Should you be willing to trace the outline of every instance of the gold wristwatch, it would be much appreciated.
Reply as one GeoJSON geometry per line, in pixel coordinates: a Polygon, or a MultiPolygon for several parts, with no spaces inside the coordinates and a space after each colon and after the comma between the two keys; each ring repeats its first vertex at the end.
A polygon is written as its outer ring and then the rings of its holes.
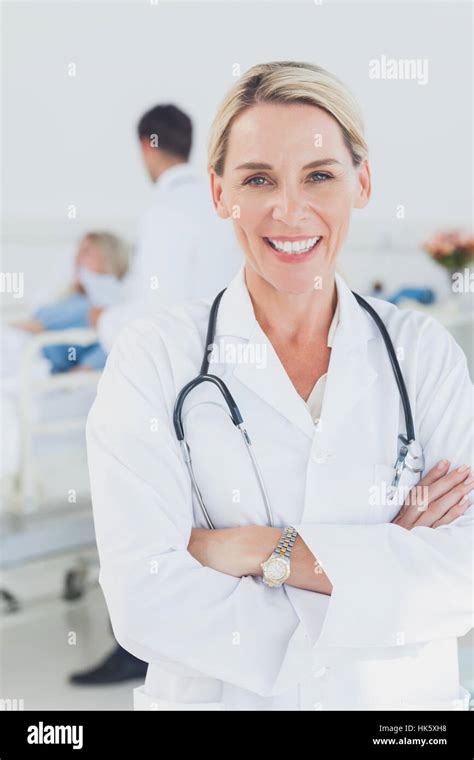
{"type": "Polygon", "coordinates": [[[291,525],[284,529],[281,537],[275,549],[267,560],[260,564],[263,570],[263,582],[270,587],[278,587],[288,580],[291,571],[290,556],[293,545],[298,535],[297,532],[291,525]]]}

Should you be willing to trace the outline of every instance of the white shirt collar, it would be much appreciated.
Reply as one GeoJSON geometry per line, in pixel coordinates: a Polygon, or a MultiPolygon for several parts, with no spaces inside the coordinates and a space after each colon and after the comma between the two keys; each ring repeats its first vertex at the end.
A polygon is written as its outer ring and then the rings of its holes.
{"type": "Polygon", "coordinates": [[[188,162],[184,162],[173,165],[162,172],[153,185],[161,190],[181,181],[191,179],[195,179],[199,176],[195,168],[191,166],[188,162]]]}
{"type": "MultiPolygon", "coordinates": [[[[245,264],[242,264],[236,275],[231,281],[222,298],[219,308],[216,327],[216,337],[220,335],[235,336],[249,339],[259,328],[245,280],[245,264]]],[[[349,344],[354,345],[356,340],[366,341],[374,335],[374,326],[373,321],[359,305],[353,293],[341,275],[336,271],[335,278],[338,299],[337,305],[328,334],[328,345],[332,346],[336,333],[349,344]]]]}

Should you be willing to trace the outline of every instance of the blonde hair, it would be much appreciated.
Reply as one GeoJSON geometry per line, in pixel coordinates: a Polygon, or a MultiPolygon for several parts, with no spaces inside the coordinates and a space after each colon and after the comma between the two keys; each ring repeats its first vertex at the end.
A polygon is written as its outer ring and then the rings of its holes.
{"type": "Polygon", "coordinates": [[[95,244],[99,247],[104,268],[105,274],[112,274],[121,279],[127,272],[130,264],[131,248],[127,242],[114,234],[108,232],[96,231],[92,231],[84,235],[83,239],[87,239],[95,244]]]}
{"type": "Polygon", "coordinates": [[[259,103],[275,102],[280,103],[304,103],[323,109],[333,116],[340,125],[345,143],[350,153],[354,166],[358,165],[368,156],[368,148],[364,135],[364,124],[361,110],[355,98],[347,87],[332,74],[319,66],[302,62],[282,61],[256,65],[248,70],[234,85],[223,100],[212,123],[208,147],[208,165],[221,177],[223,173],[231,126],[236,117],[249,107],[259,103]]]}
{"type": "MultiPolygon", "coordinates": [[[[133,252],[132,246],[121,238],[111,233],[99,231],[92,231],[83,235],[81,240],[89,240],[97,245],[100,249],[101,257],[104,267],[104,273],[115,275],[118,279],[122,279],[128,270],[133,252]]],[[[59,292],[57,297],[61,299],[65,298],[74,293],[81,292],[82,286],[75,280],[59,292]]]]}

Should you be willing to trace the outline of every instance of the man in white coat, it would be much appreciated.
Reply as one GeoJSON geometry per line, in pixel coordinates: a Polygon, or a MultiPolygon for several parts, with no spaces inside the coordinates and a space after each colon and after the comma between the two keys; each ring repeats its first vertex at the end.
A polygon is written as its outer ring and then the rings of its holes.
{"type": "Polygon", "coordinates": [[[211,298],[226,286],[237,270],[240,263],[241,255],[230,229],[215,213],[206,181],[188,162],[192,144],[192,124],[190,118],[174,105],[158,105],[146,113],[139,121],[138,132],[143,159],[148,174],[154,185],[150,204],[140,223],[137,247],[130,274],[125,281],[122,303],[95,316],[101,345],[109,352],[120,328],[133,318],[193,298],[211,298]]]}

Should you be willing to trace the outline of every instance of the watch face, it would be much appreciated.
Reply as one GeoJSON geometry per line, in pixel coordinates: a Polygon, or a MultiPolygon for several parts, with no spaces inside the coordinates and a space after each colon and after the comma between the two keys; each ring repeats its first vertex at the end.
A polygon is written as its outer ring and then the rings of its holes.
{"type": "Polygon", "coordinates": [[[274,581],[279,581],[283,579],[287,576],[288,572],[288,567],[287,563],[283,560],[276,558],[269,561],[265,568],[265,575],[269,580],[274,581]]]}

